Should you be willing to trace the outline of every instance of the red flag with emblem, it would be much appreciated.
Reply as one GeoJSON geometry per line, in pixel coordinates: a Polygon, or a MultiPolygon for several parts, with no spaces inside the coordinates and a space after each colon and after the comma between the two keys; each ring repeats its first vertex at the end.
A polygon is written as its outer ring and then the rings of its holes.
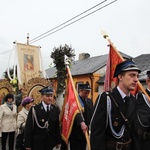
{"type": "MultiPolygon", "coordinates": [[[[69,137],[71,132],[75,117],[77,113],[81,113],[82,115],[81,106],[81,105],[78,100],[77,93],[75,89],[74,83],[72,77],[69,67],[67,66],[68,77],[67,80],[67,84],[65,100],[61,114],[62,128],[62,137],[64,141],[65,141],[67,145],[68,143],[69,137]]],[[[87,144],[88,150],[91,150],[89,138],[87,131],[85,132],[85,136],[87,144]]],[[[82,116],[83,118],[83,115],[82,116]]],[[[83,119],[84,121],[84,118],[83,119]]]]}
{"type": "MultiPolygon", "coordinates": [[[[63,106],[62,124],[62,137],[65,142],[68,143],[68,141],[72,128],[72,124],[73,126],[74,119],[76,115],[79,111],[78,103],[75,88],[74,90],[74,86],[72,80],[72,76],[68,73],[67,85],[66,92],[65,102],[63,106]]],[[[68,67],[67,69],[69,69],[68,67]]]]}

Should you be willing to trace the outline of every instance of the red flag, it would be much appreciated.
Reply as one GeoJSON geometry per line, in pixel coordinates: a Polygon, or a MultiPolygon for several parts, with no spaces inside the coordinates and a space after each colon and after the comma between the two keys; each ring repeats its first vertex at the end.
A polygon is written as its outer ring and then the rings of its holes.
{"type": "Polygon", "coordinates": [[[76,93],[73,82],[72,81],[72,75],[71,77],[68,73],[67,87],[66,92],[65,102],[63,108],[62,124],[62,137],[67,144],[68,142],[68,141],[72,128],[72,124],[73,126],[74,119],[76,115],[79,111],[79,107],[78,107],[79,105],[77,99],[76,93]]]}
{"type": "Polygon", "coordinates": [[[110,44],[110,49],[107,62],[106,67],[106,71],[104,85],[104,91],[107,91],[111,89],[117,85],[117,78],[113,78],[115,69],[117,64],[118,64],[124,61],[121,55],[121,58],[120,55],[116,50],[115,51],[111,45],[110,44]]]}
{"type": "MultiPolygon", "coordinates": [[[[114,82],[116,86],[116,82],[113,81],[117,79],[113,79],[114,67],[112,67],[112,64],[114,64],[115,68],[117,64],[117,60],[119,60],[119,57],[121,61],[120,62],[124,61],[123,57],[120,54],[115,47],[111,41],[108,37],[108,35],[103,35],[105,39],[106,38],[110,44],[110,51],[109,56],[108,60],[109,59],[107,63],[108,63],[106,67],[106,73],[104,87],[104,91],[106,91],[110,89],[111,89],[112,82],[113,84],[114,82]]],[[[150,102],[150,97],[148,95],[140,82],[138,80],[137,85],[137,86],[134,91],[131,92],[134,94],[136,94],[140,89],[148,98],[150,102]]],[[[119,61],[118,62],[119,64],[119,61]]]]}
{"type": "MultiPolygon", "coordinates": [[[[62,129],[62,137],[64,141],[65,141],[67,145],[68,143],[69,137],[71,132],[75,117],[77,113],[81,113],[82,114],[81,108],[81,104],[79,102],[76,92],[72,77],[69,67],[67,66],[68,77],[67,81],[67,85],[66,92],[65,101],[63,105],[63,109],[61,113],[62,129]]],[[[85,135],[87,143],[88,150],[91,150],[89,138],[87,131],[86,130],[85,135]]],[[[83,118],[83,115],[82,116],[83,118]]]]}
{"type": "MultiPolygon", "coordinates": [[[[122,57],[118,51],[116,51],[110,44],[110,49],[107,62],[106,67],[106,72],[104,84],[104,91],[106,91],[110,90],[116,86],[117,84],[117,78],[113,78],[115,69],[117,64],[118,64],[124,61],[123,57],[122,57]]],[[[139,87],[138,83],[137,85],[133,91],[130,92],[134,95],[136,95],[141,89],[139,87]]]]}

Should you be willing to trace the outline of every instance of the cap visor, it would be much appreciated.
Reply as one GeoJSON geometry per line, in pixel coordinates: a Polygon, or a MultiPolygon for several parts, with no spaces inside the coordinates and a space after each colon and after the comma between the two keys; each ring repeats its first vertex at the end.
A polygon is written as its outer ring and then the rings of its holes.
{"type": "Polygon", "coordinates": [[[129,68],[124,69],[121,71],[139,71],[137,72],[141,73],[141,70],[139,68],[135,67],[131,67],[129,68]]]}

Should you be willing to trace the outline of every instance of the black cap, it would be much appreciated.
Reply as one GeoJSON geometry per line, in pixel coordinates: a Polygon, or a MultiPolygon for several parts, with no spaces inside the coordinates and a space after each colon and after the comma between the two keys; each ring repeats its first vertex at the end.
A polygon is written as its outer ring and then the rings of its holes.
{"type": "Polygon", "coordinates": [[[52,88],[47,86],[48,87],[45,87],[38,91],[43,95],[49,95],[54,93],[53,89],[52,88]]]}
{"type": "Polygon", "coordinates": [[[146,72],[148,78],[149,76],[150,78],[150,70],[148,72],[147,70],[147,74],[146,72]]]}
{"type": "Polygon", "coordinates": [[[86,84],[81,84],[79,85],[79,89],[86,90],[91,90],[90,86],[87,82],[86,84]]]}
{"type": "Polygon", "coordinates": [[[116,66],[115,72],[114,73],[114,77],[116,77],[122,72],[129,71],[133,71],[134,70],[139,72],[140,74],[141,71],[135,64],[132,60],[128,60],[124,61],[116,66]]]}

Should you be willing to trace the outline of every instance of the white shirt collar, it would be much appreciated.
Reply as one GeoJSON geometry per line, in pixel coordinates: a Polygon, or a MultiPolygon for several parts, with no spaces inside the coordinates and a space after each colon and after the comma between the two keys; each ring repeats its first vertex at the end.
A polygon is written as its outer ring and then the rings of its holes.
{"type": "Polygon", "coordinates": [[[49,106],[49,110],[51,105],[52,104],[46,105],[42,100],[42,104],[46,112],[47,110],[47,106],[49,106]]]}
{"type": "Polygon", "coordinates": [[[123,99],[127,96],[120,88],[118,85],[117,88],[120,94],[123,99]]]}

